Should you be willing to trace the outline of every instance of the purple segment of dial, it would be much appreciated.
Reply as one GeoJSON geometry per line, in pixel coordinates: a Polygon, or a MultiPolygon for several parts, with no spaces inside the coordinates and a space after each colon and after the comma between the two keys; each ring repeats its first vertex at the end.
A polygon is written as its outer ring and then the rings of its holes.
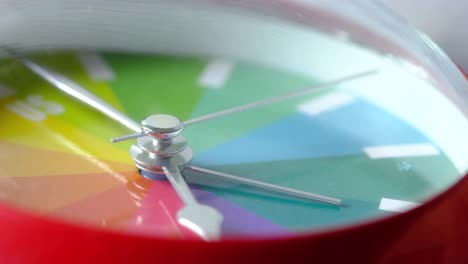
{"type": "MultiPolygon", "coordinates": [[[[196,185],[191,184],[190,188],[198,202],[216,208],[224,217],[222,228],[222,234],[228,237],[234,237],[238,236],[249,237],[274,236],[283,236],[294,233],[293,232],[260,216],[225,199],[196,185]]],[[[176,194],[167,180],[163,176],[141,171],[143,175],[154,180],[152,186],[148,192],[142,207],[138,215],[146,220],[140,223],[137,229],[143,229],[145,233],[162,226],[164,230],[170,228],[163,225],[170,226],[176,220],[168,220],[165,218],[175,218],[175,214],[164,215],[165,210],[159,208],[163,200],[166,207],[173,210],[180,205],[173,204],[176,194]]]]}
{"type": "Polygon", "coordinates": [[[214,207],[221,212],[224,217],[222,228],[222,233],[230,237],[235,236],[250,236],[254,237],[265,236],[281,236],[290,234],[293,232],[283,227],[273,223],[265,219],[222,198],[208,191],[203,190],[197,187],[190,186],[196,198],[200,203],[214,207]]]}

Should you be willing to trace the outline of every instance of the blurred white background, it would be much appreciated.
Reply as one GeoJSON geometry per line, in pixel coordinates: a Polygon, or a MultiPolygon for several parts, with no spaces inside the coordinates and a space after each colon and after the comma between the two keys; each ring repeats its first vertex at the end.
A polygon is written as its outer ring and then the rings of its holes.
{"type": "Polygon", "coordinates": [[[446,51],[447,54],[461,67],[468,71],[468,0],[381,0],[386,4],[416,27],[427,34],[446,51]]]}

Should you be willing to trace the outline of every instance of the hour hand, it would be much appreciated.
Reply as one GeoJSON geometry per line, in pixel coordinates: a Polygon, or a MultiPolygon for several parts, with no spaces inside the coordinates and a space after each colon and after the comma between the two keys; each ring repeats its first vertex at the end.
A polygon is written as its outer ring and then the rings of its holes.
{"type": "Polygon", "coordinates": [[[177,167],[163,167],[163,170],[166,176],[184,203],[186,205],[177,214],[178,223],[190,229],[207,241],[219,239],[223,217],[217,210],[209,206],[203,205],[197,202],[180,172],[177,167]]]}
{"type": "Polygon", "coordinates": [[[212,175],[220,178],[239,183],[252,186],[263,189],[287,195],[311,200],[334,205],[339,206],[343,202],[339,199],[327,196],[312,193],[290,188],[263,182],[225,173],[207,169],[194,166],[189,166],[185,168],[187,169],[196,172],[212,175]]]}

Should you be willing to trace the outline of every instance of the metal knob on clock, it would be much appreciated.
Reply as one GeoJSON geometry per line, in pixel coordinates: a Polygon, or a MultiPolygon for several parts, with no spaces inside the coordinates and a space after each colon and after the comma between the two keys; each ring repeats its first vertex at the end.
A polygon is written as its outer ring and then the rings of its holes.
{"type": "MultiPolygon", "coordinates": [[[[175,166],[181,170],[191,162],[193,155],[193,153],[191,149],[187,147],[183,150],[173,155],[168,157],[164,157],[158,156],[153,153],[145,151],[137,144],[134,144],[130,150],[130,154],[135,162],[136,166],[140,169],[149,172],[159,174],[164,174],[162,168],[164,167],[175,166]]],[[[145,173],[144,177],[148,177],[145,173]]]]}
{"type": "Polygon", "coordinates": [[[181,133],[184,128],[184,123],[176,117],[170,115],[164,114],[155,114],[157,115],[152,115],[144,119],[141,123],[143,128],[143,132],[155,138],[164,140],[173,138],[177,136],[181,133]]]}
{"type": "Polygon", "coordinates": [[[144,151],[148,152],[153,155],[160,157],[170,157],[180,152],[184,151],[187,147],[187,142],[184,136],[177,136],[169,140],[163,141],[165,140],[155,139],[147,136],[143,137],[137,139],[136,145],[144,151]]]}
{"type": "MultiPolygon", "coordinates": [[[[163,167],[176,167],[181,170],[191,162],[193,156],[193,152],[187,145],[186,139],[180,134],[184,127],[184,123],[175,117],[168,115],[161,114],[149,116],[142,122],[143,132],[148,136],[138,138],[136,143],[130,148],[130,153],[138,168],[144,171],[156,174],[164,174],[163,167]]],[[[142,174],[146,177],[151,177],[151,174],[142,174]]]]}

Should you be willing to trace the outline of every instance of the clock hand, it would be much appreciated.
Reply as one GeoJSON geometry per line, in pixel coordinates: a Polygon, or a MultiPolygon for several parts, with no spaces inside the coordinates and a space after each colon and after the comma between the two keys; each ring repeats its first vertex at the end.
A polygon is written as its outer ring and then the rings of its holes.
{"type": "Polygon", "coordinates": [[[193,171],[212,175],[217,176],[221,178],[247,185],[253,186],[272,191],[297,197],[309,199],[319,201],[325,203],[336,205],[341,205],[341,200],[335,198],[312,193],[298,190],[277,185],[272,184],[250,179],[245,178],[221,172],[216,171],[194,166],[187,166],[185,169],[193,171]]]}
{"type": "Polygon", "coordinates": [[[141,132],[141,125],[120,112],[81,86],[77,83],[54,71],[38,64],[15,51],[14,49],[7,47],[2,47],[8,54],[20,62],[34,73],[51,84],[51,85],[60,90],[101,112],[128,128],[136,132],[141,132]]]}
{"type": "Polygon", "coordinates": [[[215,209],[209,206],[203,205],[197,202],[180,172],[177,167],[163,167],[163,170],[173,187],[179,195],[185,205],[178,213],[177,216],[178,222],[182,225],[192,230],[207,241],[219,239],[221,230],[221,224],[223,220],[223,216],[215,209]]]}
{"type": "MultiPolygon", "coordinates": [[[[55,87],[65,92],[75,98],[91,106],[127,127],[136,132],[136,133],[114,139],[111,141],[116,142],[130,139],[145,136],[147,131],[143,131],[140,125],[102,100],[97,97],[78,84],[59,74],[38,64],[8,48],[7,52],[35,73],[50,83],[55,87]]],[[[306,197],[308,195],[300,195],[300,191],[295,192],[289,188],[271,188],[272,186],[266,183],[261,185],[261,182],[246,180],[242,183],[270,189],[274,189],[278,192],[283,192],[291,195],[294,193],[299,196],[306,197]]],[[[271,103],[298,96],[298,94],[289,94],[287,97],[283,96],[279,99],[278,97],[266,99],[271,103]]],[[[331,198],[332,204],[339,204],[339,199],[331,198]]],[[[307,197],[316,200],[318,196],[312,194],[307,197]]],[[[336,82],[320,85],[323,86],[334,85],[336,82]]],[[[314,88],[310,88],[301,92],[305,93],[309,92],[314,88]]],[[[236,180],[235,176],[231,175],[230,180],[236,180]]],[[[224,174],[224,178],[228,178],[228,174],[224,174]]],[[[241,177],[237,177],[237,181],[240,182],[241,177]]],[[[203,227],[198,227],[198,230],[203,230],[203,227]]],[[[192,228],[193,226],[196,221],[192,221],[192,228]]],[[[266,102],[260,102],[263,106],[266,102]]],[[[215,175],[222,177],[218,174],[211,173],[215,175]]],[[[316,85],[314,89],[319,89],[316,85]]],[[[344,77],[341,81],[345,81],[344,77]]],[[[245,110],[252,108],[251,106],[245,110]]],[[[194,231],[200,234],[199,231],[194,231]]]]}
{"type": "Polygon", "coordinates": [[[317,84],[307,88],[300,90],[277,96],[267,98],[257,101],[243,105],[224,110],[188,120],[183,123],[187,126],[213,119],[234,113],[241,112],[251,109],[267,105],[276,103],[308,94],[312,92],[316,92],[324,90],[336,85],[372,75],[377,73],[376,69],[366,71],[347,76],[331,81],[317,84]]]}

